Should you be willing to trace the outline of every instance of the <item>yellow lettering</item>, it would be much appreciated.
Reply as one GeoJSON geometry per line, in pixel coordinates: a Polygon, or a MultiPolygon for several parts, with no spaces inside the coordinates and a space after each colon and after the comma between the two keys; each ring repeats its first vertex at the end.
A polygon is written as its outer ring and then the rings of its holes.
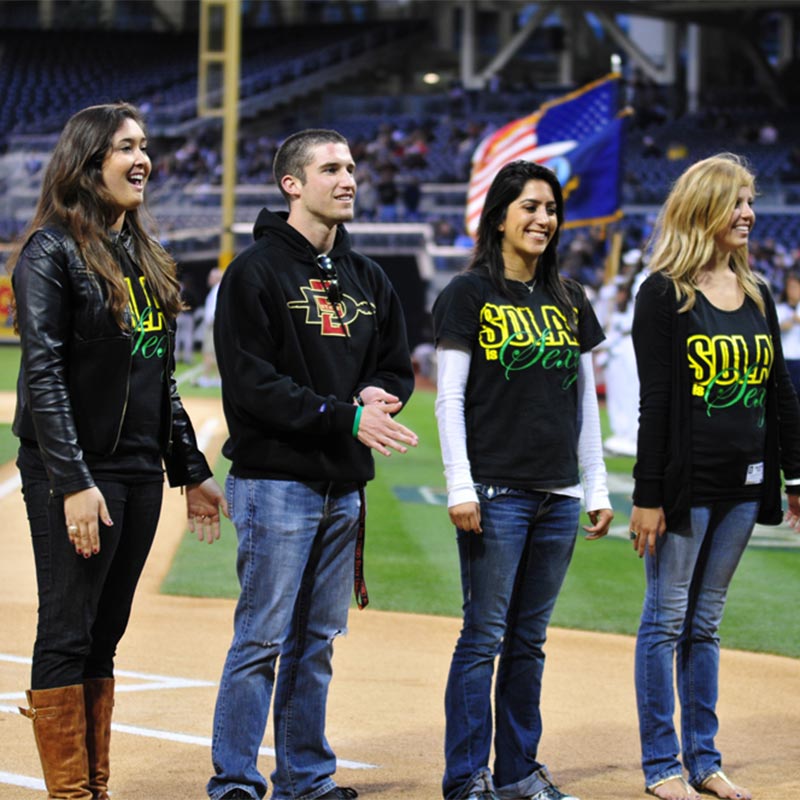
{"type": "Polygon", "coordinates": [[[567,318],[561,310],[555,306],[542,306],[542,312],[544,327],[550,329],[551,334],[546,343],[549,346],[578,345],[578,342],[574,334],[570,329],[567,318]]]}
{"type": "Polygon", "coordinates": [[[699,384],[707,384],[716,373],[713,344],[709,337],[702,335],[688,337],[687,346],[687,354],[689,365],[693,372],[694,380],[699,384]]]}
{"type": "Polygon", "coordinates": [[[144,275],[138,278],[142,294],[145,300],[145,306],[141,309],[138,304],[131,280],[128,276],[124,277],[128,289],[129,301],[133,324],[135,329],[148,333],[163,330],[165,325],[165,319],[156,297],[151,297],[144,275]]]}
{"type": "Polygon", "coordinates": [[[756,334],[754,359],[751,356],[745,338],[740,334],[709,337],[704,335],[690,336],[687,342],[687,356],[688,364],[693,374],[693,379],[698,385],[707,386],[711,381],[719,385],[731,385],[740,380],[741,376],[746,374],[748,383],[758,385],[764,383],[769,376],[774,358],[774,350],[771,338],[768,334],[756,334]]]}
{"type": "Polygon", "coordinates": [[[508,337],[508,327],[506,316],[503,312],[503,307],[492,304],[486,304],[481,310],[480,318],[481,324],[479,336],[479,343],[482,348],[487,351],[499,348],[508,337]]]}
{"type": "Polygon", "coordinates": [[[769,377],[774,360],[774,347],[771,336],[767,334],[760,334],[755,337],[755,344],[756,352],[755,361],[757,368],[753,373],[751,382],[757,385],[765,383],[769,377]]]}

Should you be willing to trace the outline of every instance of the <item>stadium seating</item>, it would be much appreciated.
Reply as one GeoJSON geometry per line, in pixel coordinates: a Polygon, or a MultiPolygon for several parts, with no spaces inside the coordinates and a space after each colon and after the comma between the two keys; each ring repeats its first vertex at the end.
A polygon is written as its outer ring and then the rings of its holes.
{"type": "MultiPolygon", "coordinates": [[[[464,266],[465,250],[451,245],[463,231],[463,213],[471,152],[483,135],[566,91],[569,87],[476,93],[412,92],[387,95],[363,94],[342,80],[346,69],[363,69],[362,57],[376,58],[386,48],[420,32],[420,24],[342,23],[332,37],[330,25],[243,31],[241,88],[242,114],[239,166],[240,185],[236,222],[250,223],[265,197],[277,198],[268,173],[275,142],[293,129],[320,124],[340,130],[364,154],[387,130],[398,145],[378,159],[358,156],[374,169],[392,164],[400,192],[410,179],[420,184],[421,194],[415,220],[448,225],[453,237],[433,259],[434,267],[447,271],[464,266]],[[343,90],[315,94],[320,102],[294,106],[283,127],[264,111],[337,80],[343,90]],[[424,141],[424,155],[409,159],[402,148],[418,133],[424,141]]],[[[179,257],[214,249],[220,221],[219,131],[214,122],[196,118],[197,46],[195,33],[89,32],[0,31],[0,152],[8,151],[0,161],[0,241],[9,241],[19,233],[32,212],[46,154],[68,115],[85,105],[125,98],[144,108],[152,135],[161,147],[173,147],[174,153],[158,152],[148,198],[168,242],[179,257]]],[[[654,121],[631,118],[624,149],[623,201],[628,239],[645,235],[672,182],[691,161],[725,149],[746,154],[757,172],[761,195],[757,233],[760,240],[776,239],[788,248],[800,248],[800,164],[790,165],[793,144],[800,140],[800,125],[791,113],[755,105],[728,104],[722,95],[700,113],[654,121]],[[777,142],[759,141],[759,127],[768,119],[776,127],[777,142]]],[[[387,233],[359,234],[366,246],[375,247],[388,240],[387,233]]],[[[564,230],[561,242],[566,248],[577,234],[564,230]]],[[[392,219],[407,219],[400,199],[392,219]]]]}

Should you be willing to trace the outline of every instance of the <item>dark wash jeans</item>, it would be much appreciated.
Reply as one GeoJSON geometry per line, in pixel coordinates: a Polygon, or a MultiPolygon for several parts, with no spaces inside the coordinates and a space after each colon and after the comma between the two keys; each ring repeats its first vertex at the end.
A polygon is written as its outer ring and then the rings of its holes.
{"type": "Polygon", "coordinates": [[[63,497],[50,497],[49,482],[23,476],[23,491],[32,538],[36,570],[39,604],[37,633],[33,655],[31,688],[38,690],[78,684],[87,678],[113,678],[113,663],[117,645],[127,626],[135,590],[155,534],[163,497],[163,479],[127,484],[114,481],[97,480],[96,485],[104,496],[113,524],[110,528],[99,522],[101,552],[88,558],[78,555],[67,536],[63,497]]]}
{"type": "Polygon", "coordinates": [[[441,791],[446,800],[461,800],[492,779],[500,798],[532,797],[551,783],[547,769],[536,758],[542,731],[540,696],[545,659],[544,648],[548,624],[575,547],[580,511],[579,499],[545,492],[477,485],[483,534],[457,531],[462,583],[464,622],[451,663],[446,691],[445,772],[441,791]],[[498,654],[494,717],[491,703],[492,681],[498,654]],[[488,768],[494,729],[495,769],[488,768]]]}

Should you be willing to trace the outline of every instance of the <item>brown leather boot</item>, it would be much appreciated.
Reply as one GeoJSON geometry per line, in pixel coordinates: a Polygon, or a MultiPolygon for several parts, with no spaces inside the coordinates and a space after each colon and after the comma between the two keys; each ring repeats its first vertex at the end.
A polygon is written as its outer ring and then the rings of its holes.
{"type": "Polygon", "coordinates": [[[49,800],[91,800],[92,796],[88,781],[88,759],[86,745],[86,727],[84,689],[83,684],[69,686],[43,690],[28,690],[26,694],[29,705],[28,709],[19,708],[21,713],[32,720],[35,738],[43,771],[49,800]]]}
{"type": "Polygon", "coordinates": [[[109,760],[109,751],[112,715],[114,703],[114,692],[115,682],[113,678],[98,678],[84,680],[84,688],[86,719],[86,739],[88,762],[89,789],[92,793],[93,800],[109,800],[108,785],[110,771],[109,760]]]}

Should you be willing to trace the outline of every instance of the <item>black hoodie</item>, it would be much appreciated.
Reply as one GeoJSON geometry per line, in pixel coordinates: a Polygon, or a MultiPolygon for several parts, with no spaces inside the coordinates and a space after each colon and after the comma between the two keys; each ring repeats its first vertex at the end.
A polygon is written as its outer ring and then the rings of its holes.
{"type": "Polygon", "coordinates": [[[343,298],[338,310],[330,303],[312,244],[286,221],[286,214],[276,214],[263,209],[254,227],[255,242],[232,261],[220,285],[215,315],[215,347],[222,383],[222,397],[229,433],[223,452],[232,462],[231,471],[235,476],[303,481],[366,482],[375,475],[371,450],[352,435],[356,407],[353,399],[365,386],[378,386],[406,402],[412,391],[414,381],[401,305],[387,277],[376,263],[351,249],[349,233],[340,225],[330,255],[334,263],[343,298]]]}

